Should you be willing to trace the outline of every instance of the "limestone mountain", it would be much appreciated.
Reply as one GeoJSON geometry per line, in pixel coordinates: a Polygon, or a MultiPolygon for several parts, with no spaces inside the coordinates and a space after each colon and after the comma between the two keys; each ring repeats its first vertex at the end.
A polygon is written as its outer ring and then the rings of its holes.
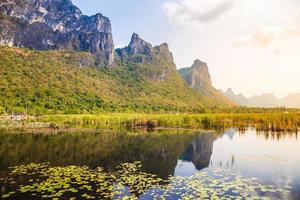
{"type": "MultiPolygon", "coordinates": [[[[0,76],[0,114],[4,109],[8,112],[22,112],[26,110],[30,113],[86,113],[107,111],[112,112],[136,111],[143,112],[204,112],[219,108],[231,106],[233,104],[227,100],[212,87],[210,77],[199,80],[197,76],[194,77],[195,83],[191,89],[187,83],[180,75],[173,60],[173,56],[166,43],[155,46],[144,40],[138,35],[134,33],[127,47],[114,50],[110,20],[100,14],[92,16],[86,16],[69,0],[1,0],[0,5],[0,76]],[[195,86],[199,83],[203,91],[195,86]]],[[[198,76],[208,74],[208,68],[202,72],[201,66],[198,76]]],[[[195,62],[194,68],[198,69],[199,62],[195,62]]]]}
{"type": "Polygon", "coordinates": [[[183,68],[179,70],[178,71],[188,84],[189,86],[199,93],[212,99],[220,103],[232,105],[234,105],[234,103],[213,87],[212,82],[211,76],[207,64],[198,59],[196,60],[195,60],[192,66],[187,68],[183,68]]]}
{"type": "Polygon", "coordinates": [[[152,47],[152,45],[141,38],[138,34],[134,33],[133,34],[129,45],[124,48],[118,49],[116,49],[116,52],[119,57],[122,61],[132,61],[136,62],[143,63],[155,60],[155,58],[162,59],[172,65],[176,67],[173,60],[173,56],[169,49],[167,42],[157,46],[152,47]]]}
{"type": "Polygon", "coordinates": [[[289,94],[283,98],[281,100],[281,105],[283,105],[287,107],[296,108],[300,108],[300,93],[296,93],[292,94],[289,94]]]}
{"type": "Polygon", "coordinates": [[[193,65],[189,68],[184,68],[179,70],[179,72],[192,88],[203,91],[207,89],[208,86],[212,86],[212,82],[210,74],[208,68],[207,64],[197,59],[197,60],[194,61],[193,65]]]}
{"type": "Polygon", "coordinates": [[[131,40],[128,46],[124,48],[120,49],[116,49],[116,60],[120,59],[121,63],[135,63],[139,65],[148,66],[144,69],[150,79],[156,79],[161,81],[165,81],[168,77],[172,76],[178,78],[180,78],[177,72],[177,69],[173,59],[173,56],[169,49],[168,44],[164,43],[160,45],[154,46],[142,39],[138,34],[134,33],[131,38],[131,40]]]}
{"type": "Polygon", "coordinates": [[[114,45],[112,36],[112,32],[110,20],[99,13],[90,17],[83,14],[77,7],[72,4],[71,0],[1,0],[0,5],[0,44],[3,45],[13,46],[29,48],[38,50],[65,49],[90,52],[97,56],[99,64],[114,65],[114,45]]]}
{"type": "Polygon", "coordinates": [[[289,94],[283,98],[276,98],[273,94],[269,93],[269,94],[256,95],[249,98],[247,98],[242,94],[236,95],[230,88],[223,94],[226,96],[237,104],[242,106],[253,107],[265,107],[269,108],[278,107],[299,108],[300,108],[300,94],[298,93],[293,94],[289,94]]]}
{"type": "MultiPolygon", "coordinates": [[[[224,92],[224,95],[237,104],[243,106],[247,106],[249,102],[248,102],[249,100],[242,94],[240,94],[236,95],[230,87],[226,92],[224,92]]],[[[223,91],[220,90],[221,93],[223,93],[223,91]]]]}
{"type": "Polygon", "coordinates": [[[254,107],[276,107],[280,105],[279,101],[273,94],[269,93],[268,94],[256,95],[249,98],[249,102],[248,105],[250,105],[254,107]]]}
{"type": "MultiPolygon", "coordinates": [[[[119,55],[121,59],[128,59],[135,60],[130,58],[134,57],[132,56],[139,55],[144,55],[148,57],[146,58],[153,58],[154,50],[151,44],[147,42],[140,38],[138,34],[134,33],[131,38],[131,40],[128,46],[124,48],[116,50],[117,54],[119,55]]],[[[136,60],[134,61],[143,62],[142,58],[140,60],[136,60]]]]}
{"type": "Polygon", "coordinates": [[[177,72],[175,65],[161,58],[165,56],[159,54],[151,60],[144,63],[116,60],[116,67],[112,68],[103,67],[99,68],[92,61],[96,59],[94,55],[87,52],[61,51],[52,50],[48,51],[36,51],[20,48],[0,46],[0,55],[1,59],[0,66],[0,112],[4,110],[8,112],[27,112],[35,114],[56,113],[94,113],[106,111],[111,112],[124,112],[128,111],[141,112],[191,112],[202,113],[217,108],[230,106],[227,104],[221,104],[213,99],[196,92],[191,88],[189,88],[185,82],[177,72]]]}

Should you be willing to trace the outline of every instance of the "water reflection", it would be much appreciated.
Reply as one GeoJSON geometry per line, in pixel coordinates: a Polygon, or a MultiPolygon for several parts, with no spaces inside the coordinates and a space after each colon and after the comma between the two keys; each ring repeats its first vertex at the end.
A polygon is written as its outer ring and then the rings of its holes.
{"type": "Polygon", "coordinates": [[[142,171],[153,174],[165,179],[170,175],[191,176],[200,171],[208,172],[217,168],[238,172],[247,177],[257,177],[267,183],[271,183],[283,187],[291,186],[296,200],[300,195],[300,158],[298,154],[300,151],[300,142],[296,133],[257,132],[253,130],[246,130],[242,132],[237,132],[234,128],[223,133],[175,130],[163,130],[151,132],[136,133],[120,132],[83,133],[55,135],[51,136],[23,134],[0,133],[0,170],[5,171],[8,167],[13,166],[32,163],[44,163],[48,162],[53,166],[67,166],[71,165],[82,166],[88,166],[93,169],[100,167],[104,168],[108,172],[113,171],[119,164],[141,161],[142,165],[142,171]]]}
{"type": "Polygon", "coordinates": [[[200,133],[187,131],[159,131],[150,133],[134,134],[110,132],[79,134],[67,134],[51,136],[37,135],[11,134],[0,133],[0,169],[4,170],[11,166],[33,163],[44,163],[48,162],[53,166],[66,166],[71,165],[84,166],[88,166],[93,169],[100,166],[109,171],[113,171],[120,163],[139,161],[143,163],[143,170],[149,173],[155,174],[166,179],[169,175],[173,175],[179,157],[186,148],[200,133]]]}
{"type": "Polygon", "coordinates": [[[285,155],[285,152],[280,152],[276,156],[276,149],[273,149],[271,144],[275,141],[280,141],[281,146],[288,146],[287,153],[295,144],[299,144],[297,133],[272,133],[260,132],[249,134],[250,129],[244,133],[236,132],[233,128],[222,134],[215,132],[202,132],[175,130],[162,130],[154,132],[133,133],[121,132],[81,133],[77,133],[48,136],[49,135],[12,134],[0,133],[0,170],[4,170],[11,166],[33,163],[44,163],[48,162],[54,166],[66,166],[71,165],[84,166],[88,166],[93,169],[100,166],[109,171],[113,171],[120,163],[139,161],[143,162],[143,170],[147,172],[156,174],[163,178],[173,175],[179,159],[181,164],[191,164],[197,171],[202,170],[210,166],[231,168],[236,167],[238,161],[245,160],[275,161],[279,161],[279,154],[285,155]],[[259,147],[261,152],[269,151],[266,155],[256,151],[259,147]],[[292,146],[286,145],[292,142],[292,146]],[[266,147],[271,146],[267,151],[266,147]],[[254,147],[252,152],[249,150],[254,147]]]}
{"type": "Polygon", "coordinates": [[[255,134],[263,136],[265,136],[263,137],[267,140],[276,140],[280,141],[286,139],[295,139],[297,142],[298,138],[298,133],[290,132],[267,132],[263,131],[265,132],[258,132],[255,134]]]}
{"type": "Polygon", "coordinates": [[[192,162],[197,170],[201,170],[209,166],[211,157],[213,150],[213,146],[214,142],[218,137],[218,133],[214,133],[210,132],[212,133],[204,133],[197,137],[188,147],[181,157],[181,160],[185,161],[189,161],[192,162]]]}

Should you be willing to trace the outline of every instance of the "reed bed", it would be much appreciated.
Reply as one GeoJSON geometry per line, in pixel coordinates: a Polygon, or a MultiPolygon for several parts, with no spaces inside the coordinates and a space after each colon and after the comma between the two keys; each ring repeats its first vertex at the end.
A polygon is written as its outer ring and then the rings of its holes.
{"type": "Polygon", "coordinates": [[[141,127],[154,128],[174,128],[197,129],[216,129],[218,130],[232,127],[241,130],[241,131],[250,127],[254,127],[259,131],[284,132],[298,132],[300,129],[300,113],[265,113],[257,114],[247,113],[249,114],[242,113],[238,114],[164,114],[118,114],[84,115],[49,115],[37,117],[30,120],[31,124],[33,122],[51,123],[58,127],[62,126],[66,127],[75,128],[110,129],[133,129],[141,127]]]}

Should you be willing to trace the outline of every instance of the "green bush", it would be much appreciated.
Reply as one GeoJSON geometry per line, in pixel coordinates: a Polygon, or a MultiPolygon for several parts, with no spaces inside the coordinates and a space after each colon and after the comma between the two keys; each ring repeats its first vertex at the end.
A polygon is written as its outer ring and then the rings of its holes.
{"type": "Polygon", "coordinates": [[[5,114],[5,107],[4,109],[1,105],[0,107],[0,114],[5,114]]]}

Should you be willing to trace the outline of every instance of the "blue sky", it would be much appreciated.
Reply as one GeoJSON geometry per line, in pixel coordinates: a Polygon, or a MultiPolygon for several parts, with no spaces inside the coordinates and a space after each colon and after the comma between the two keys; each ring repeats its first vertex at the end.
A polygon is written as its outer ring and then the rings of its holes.
{"type": "Polygon", "coordinates": [[[133,32],[137,33],[143,37],[143,39],[147,40],[154,44],[158,44],[164,42],[168,36],[173,27],[167,23],[167,18],[162,11],[161,0],[127,0],[129,1],[121,0],[89,0],[87,4],[86,1],[80,0],[73,0],[73,3],[79,7],[84,13],[84,14],[91,15],[99,12],[106,16],[110,18],[113,27],[114,41],[116,46],[123,45],[127,45],[130,39],[133,32]]]}
{"type": "Polygon", "coordinates": [[[224,89],[231,87],[238,93],[243,93],[247,96],[265,93],[273,93],[279,97],[292,93],[300,92],[300,61],[299,57],[300,43],[300,1],[294,0],[166,0],[73,0],[74,4],[82,10],[84,14],[91,15],[99,12],[110,18],[112,24],[114,41],[117,46],[127,45],[133,32],[137,33],[145,40],[155,45],[164,42],[168,42],[178,68],[190,66],[197,57],[208,63],[213,79],[214,84],[217,88],[224,89]]]}

